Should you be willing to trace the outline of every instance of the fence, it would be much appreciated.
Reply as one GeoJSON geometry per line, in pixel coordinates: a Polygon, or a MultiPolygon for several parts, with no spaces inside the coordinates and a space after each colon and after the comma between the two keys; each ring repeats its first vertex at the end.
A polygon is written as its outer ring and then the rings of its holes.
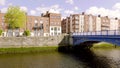
{"type": "Polygon", "coordinates": [[[75,32],[71,34],[73,35],[120,35],[120,30],[108,30],[104,31],[100,31],[90,32],[75,32]]]}

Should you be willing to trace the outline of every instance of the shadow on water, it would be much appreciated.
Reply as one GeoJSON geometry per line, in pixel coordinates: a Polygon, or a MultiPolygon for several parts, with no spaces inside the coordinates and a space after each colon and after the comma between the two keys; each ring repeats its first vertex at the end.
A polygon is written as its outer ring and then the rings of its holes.
{"type": "Polygon", "coordinates": [[[67,37],[64,37],[64,38],[61,42],[59,46],[58,51],[71,56],[72,58],[76,60],[84,63],[86,67],[84,68],[111,68],[111,66],[107,63],[107,59],[106,59],[103,57],[104,59],[102,59],[100,58],[102,57],[98,57],[95,53],[91,51],[89,47],[85,48],[87,47],[83,47],[84,44],[83,44],[76,46],[72,47],[74,46],[70,46],[65,43],[65,41],[67,37]],[[63,44],[66,44],[66,46],[63,46],[63,44]],[[103,60],[105,59],[105,60],[105,61],[103,60]]]}

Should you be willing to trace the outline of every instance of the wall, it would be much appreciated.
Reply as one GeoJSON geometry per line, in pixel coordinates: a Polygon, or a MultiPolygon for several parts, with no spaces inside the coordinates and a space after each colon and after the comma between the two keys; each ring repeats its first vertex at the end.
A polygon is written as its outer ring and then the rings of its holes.
{"type": "Polygon", "coordinates": [[[61,36],[57,36],[51,37],[53,36],[49,37],[1,37],[0,40],[0,48],[4,48],[15,47],[32,47],[47,46],[65,46],[69,44],[69,40],[68,42],[69,38],[69,36],[67,35],[59,35],[61,36]]]}

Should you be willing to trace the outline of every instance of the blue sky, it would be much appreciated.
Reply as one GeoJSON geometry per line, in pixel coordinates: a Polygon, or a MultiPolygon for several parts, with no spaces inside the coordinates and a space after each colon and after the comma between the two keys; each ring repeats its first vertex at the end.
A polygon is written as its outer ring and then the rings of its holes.
{"type": "Polygon", "coordinates": [[[100,14],[103,16],[118,17],[120,18],[120,0],[0,0],[0,8],[1,12],[5,13],[6,12],[9,5],[18,6],[20,6],[22,10],[26,11],[26,13],[27,11],[29,15],[38,15],[36,16],[40,15],[40,14],[45,12],[48,11],[55,13],[61,13],[63,17],[68,16],[71,14],[78,13],[86,12],[84,13],[89,14],[97,15],[100,14]]]}

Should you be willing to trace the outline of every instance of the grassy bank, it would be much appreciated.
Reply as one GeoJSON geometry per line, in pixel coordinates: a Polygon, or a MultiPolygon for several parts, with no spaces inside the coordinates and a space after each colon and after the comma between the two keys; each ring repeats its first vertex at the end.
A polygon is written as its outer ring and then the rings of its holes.
{"type": "MultiPolygon", "coordinates": [[[[98,49],[96,48],[105,49],[115,48],[115,45],[109,43],[101,42],[103,43],[94,44],[92,48],[93,49],[98,49]]],[[[119,45],[118,47],[117,45],[116,48],[120,49],[119,45]]]]}
{"type": "Polygon", "coordinates": [[[54,52],[58,51],[58,47],[57,46],[55,47],[32,47],[24,48],[26,47],[16,48],[0,48],[0,54],[12,54],[25,53],[41,53],[50,52],[54,52]]]}

